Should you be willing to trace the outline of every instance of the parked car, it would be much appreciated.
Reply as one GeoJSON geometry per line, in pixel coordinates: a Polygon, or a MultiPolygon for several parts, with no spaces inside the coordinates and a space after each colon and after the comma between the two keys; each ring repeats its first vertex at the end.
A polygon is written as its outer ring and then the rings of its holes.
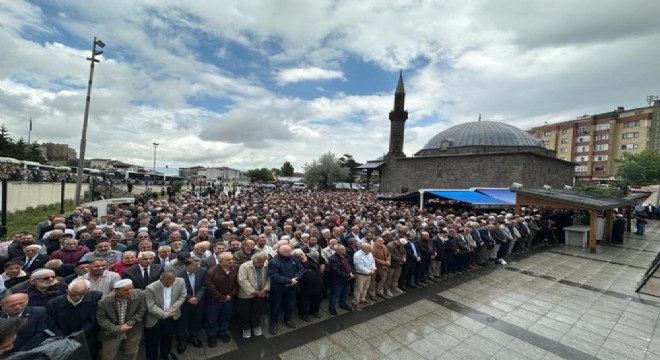
{"type": "Polygon", "coordinates": [[[307,185],[305,183],[299,182],[297,182],[293,184],[292,189],[296,191],[304,191],[308,189],[307,185]]]}

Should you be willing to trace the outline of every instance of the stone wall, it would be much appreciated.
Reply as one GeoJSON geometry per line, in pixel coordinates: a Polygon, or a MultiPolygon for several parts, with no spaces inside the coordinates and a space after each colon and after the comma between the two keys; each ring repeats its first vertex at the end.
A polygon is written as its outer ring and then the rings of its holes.
{"type": "Polygon", "coordinates": [[[416,191],[420,189],[462,189],[474,187],[485,187],[508,188],[515,182],[521,183],[528,188],[541,188],[546,184],[560,189],[565,185],[573,185],[574,171],[574,164],[535,154],[517,153],[446,156],[418,157],[389,159],[381,169],[381,183],[380,192],[397,192],[416,191]]]}
{"type": "MultiPolygon", "coordinates": [[[[42,205],[60,204],[61,183],[39,183],[17,182],[8,182],[7,197],[7,202],[8,212],[12,212],[24,210],[30,207],[36,207],[42,205]]],[[[73,200],[74,198],[76,183],[65,183],[65,200],[73,200]]],[[[145,185],[135,185],[133,188],[133,194],[138,194],[145,191],[145,185]]],[[[149,185],[148,188],[153,191],[160,193],[160,191],[167,187],[149,185]]],[[[89,184],[83,182],[82,187],[82,194],[89,193],[89,184]]],[[[126,185],[120,185],[124,190],[126,185]]]]}

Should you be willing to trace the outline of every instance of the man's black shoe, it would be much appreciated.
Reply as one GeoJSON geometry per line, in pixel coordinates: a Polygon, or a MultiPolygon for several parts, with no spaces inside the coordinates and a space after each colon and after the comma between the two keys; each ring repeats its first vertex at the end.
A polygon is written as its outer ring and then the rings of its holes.
{"type": "Polygon", "coordinates": [[[174,354],[172,353],[168,353],[170,354],[167,354],[160,359],[164,360],[178,360],[178,357],[174,354]]]}
{"type": "Polygon", "coordinates": [[[284,321],[283,324],[292,329],[295,329],[296,328],[296,324],[291,320],[286,320],[288,321],[284,321]]]}
{"type": "Polygon", "coordinates": [[[335,316],[338,315],[337,311],[334,309],[329,309],[328,311],[330,314],[335,316]]]}
{"type": "Polygon", "coordinates": [[[316,318],[321,318],[321,314],[317,312],[316,313],[312,313],[311,315],[316,318]]]}
{"type": "Polygon", "coordinates": [[[231,340],[231,339],[229,335],[230,334],[224,333],[223,334],[219,334],[218,337],[221,341],[225,343],[229,343],[231,340]]]}
{"type": "Polygon", "coordinates": [[[197,348],[202,348],[203,345],[199,338],[193,338],[189,340],[189,344],[190,343],[197,348]]]}
{"type": "Polygon", "coordinates": [[[208,347],[211,348],[215,348],[217,344],[217,339],[214,337],[209,337],[208,342],[208,347]]]}
{"type": "Polygon", "coordinates": [[[300,317],[303,321],[308,322],[310,322],[310,318],[309,315],[305,314],[304,315],[300,315],[300,317]]]}
{"type": "Polygon", "coordinates": [[[271,324],[269,328],[269,333],[272,335],[276,335],[278,332],[278,326],[275,322],[274,324],[271,324]]]}
{"type": "Polygon", "coordinates": [[[342,304],[339,306],[342,310],[343,309],[349,312],[353,311],[353,308],[346,304],[342,304]]]}
{"type": "Polygon", "coordinates": [[[187,347],[185,343],[183,342],[179,342],[177,346],[176,350],[178,354],[183,354],[186,350],[187,347]]]}

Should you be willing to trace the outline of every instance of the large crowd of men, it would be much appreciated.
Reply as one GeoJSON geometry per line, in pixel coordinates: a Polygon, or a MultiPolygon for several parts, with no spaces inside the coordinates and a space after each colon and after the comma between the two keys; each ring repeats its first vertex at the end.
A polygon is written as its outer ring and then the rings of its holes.
{"type": "Polygon", "coordinates": [[[327,299],[327,311],[334,316],[340,310],[359,311],[372,303],[491,264],[504,264],[511,253],[524,252],[542,237],[548,221],[537,213],[478,212],[459,204],[430,204],[424,211],[411,204],[380,201],[370,192],[296,192],[264,189],[238,192],[229,196],[211,186],[200,193],[187,192],[167,200],[143,198],[133,204],[109,208],[108,215],[96,216],[96,209],[76,208],[72,214],[54,214],[37,225],[34,233],[16,233],[12,240],[0,245],[2,319],[26,318],[26,323],[7,352],[18,352],[32,349],[49,335],[66,336],[82,331],[93,359],[135,359],[143,341],[147,359],[175,359],[189,347],[214,347],[231,341],[230,329],[238,327],[243,338],[258,337],[266,330],[275,336],[281,326],[296,328],[296,321],[307,322],[321,317],[321,305],[327,299]]]}

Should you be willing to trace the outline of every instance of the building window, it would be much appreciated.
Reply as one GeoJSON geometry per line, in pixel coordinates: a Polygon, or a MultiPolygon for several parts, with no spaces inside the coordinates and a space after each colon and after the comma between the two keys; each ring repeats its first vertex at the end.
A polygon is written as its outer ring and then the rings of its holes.
{"type": "Polygon", "coordinates": [[[584,152],[588,152],[589,150],[589,146],[579,146],[577,147],[576,148],[576,153],[584,152]]]}
{"type": "Polygon", "coordinates": [[[566,161],[568,159],[565,157],[561,157],[558,159],[566,161]]]}
{"type": "Polygon", "coordinates": [[[578,132],[581,133],[588,133],[590,131],[591,127],[589,126],[582,126],[578,127],[578,132]]]}
{"type": "Polygon", "coordinates": [[[626,132],[622,134],[622,138],[624,139],[637,138],[639,137],[639,132],[626,132]]]}
{"type": "Polygon", "coordinates": [[[566,153],[567,152],[567,148],[561,148],[560,151],[560,153],[566,153]]]}
{"type": "Polygon", "coordinates": [[[582,166],[583,165],[579,166],[576,166],[575,168],[575,172],[586,172],[587,170],[587,166],[582,166]]]}
{"type": "Polygon", "coordinates": [[[595,151],[604,151],[609,150],[609,144],[597,144],[599,145],[595,145],[594,150],[595,151]]]}
{"type": "Polygon", "coordinates": [[[568,138],[563,138],[560,140],[561,144],[567,144],[568,142],[568,138]]]}
{"type": "Polygon", "coordinates": [[[599,124],[595,126],[595,130],[597,131],[602,130],[608,130],[610,128],[610,124],[608,123],[604,124],[599,124]]]}
{"type": "Polygon", "coordinates": [[[543,136],[546,137],[550,136],[551,132],[547,131],[543,133],[543,136]]]}
{"type": "Polygon", "coordinates": [[[629,143],[627,144],[622,144],[622,150],[636,149],[638,148],[638,144],[633,143],[629,143]]]}
{"type": "Polygon", "coordinates": [[[578,156],[575,158],[575,162],[587,162],[589,158],[588,156],[578,156]]]}
{"type": "Polygon", "coordinates": [[[543,140],[543,144],[545,147],[549,146],[550,142],[549,140],[543,140]]]}
{"type": "Polygon", "coordinates": [[[593,157],[594,162],[595,161],[607,161],[608,159],[608,155],[597,155],[593,157]]]}
{"type": "Polygon", "coordinates": [[[562,129],[561,132],[561,134],[567,134],[568,133],[568,129],[562,129]]]}
{"type": "Polygon", "coordinates": [[[593,171],[598,172],[602,172],[606,170],[606,167],[603,165],[593,166],[593,171]]]}
{"type": "Polygon", "coordinates": [[[624,128],[640,127],[640,121],[629,121],[624,123],[624,128]]]}
{"type": "Polygon", "coordinates": [[[436,170],[436,175],[439,179],[440,178],[442,177],[442,169],[439,165],[436,170]]]}
{"type": "Polygon", "coordinates": [[[609,138],[609,134],[597,134],[599,135],[595,135],[594,139],[595,141],[608,140],[609,138]]]}
{"type": "Polygon", "coordinates": [[[577,138],[576,137],[576,141],[577,143],[582,142],[589,142],[591,140],[590,137],[591,136],[582,136],[577,138]]]}

